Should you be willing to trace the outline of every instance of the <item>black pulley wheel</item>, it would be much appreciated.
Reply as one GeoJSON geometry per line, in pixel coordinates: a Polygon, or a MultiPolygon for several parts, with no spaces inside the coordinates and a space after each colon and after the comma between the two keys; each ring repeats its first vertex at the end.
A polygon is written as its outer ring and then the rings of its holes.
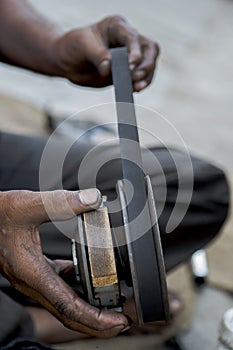
{"type": "Polygon", "coordinates": [[[122,217],[124,225],[126,245],[128,256],[128,264],[131,273],[134,296],[139,324],[159,320],[167,320],[169,314],[166,278],[158,224],[152,189],[149,177],[145,177],[142,165],[141,153],[136,118],[133,97],[133,91],[128,61],[127,49],[123,47],[110,50],[112,53],[112,71],[116,102],[116,106],[118,121],[118,128],[122,168],[123,180],[118,181],[117,188],[122,210],[122,217]]]}

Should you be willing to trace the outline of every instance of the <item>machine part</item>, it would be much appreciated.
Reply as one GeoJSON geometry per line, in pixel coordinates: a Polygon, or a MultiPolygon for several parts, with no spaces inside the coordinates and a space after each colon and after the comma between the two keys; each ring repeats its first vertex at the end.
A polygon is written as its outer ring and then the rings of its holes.
{"type": "MultiPolygon", "coordinates": [[[[125,194],[125,186],[123,180],[119,180],[117,184],[117,188],[119,195],[122,209],[122,213],[125,231],[126,245],[128,252],[128,263],[130,267],[137,316],[139,325],[141,325],[146,322],[164,320],[169,320],[169,306],[165,270],[160,237],[157,220],[154,216],[156,213],[152,189],[149,176],[148,175],[145,179],[148,198],[148,203],[151,225],[153,233],[153,241],[152,245],[148,246],[146,250],[135,251],[135,243],[132,239],[132,234],[130,231],[130,225],[128,217],[125,194]],[[150,253],[153,252],[154,256],[150,253]]],[[[135,241],[140,243],[141,239],[135,241]]]]}
{"type": "Polygon", "coordinates": [[[132,277],[133,287],[138,319],[138,324],[159,320],[167,320],[169,314],[168,307],[165,271],[163,263],[163,257],[161,248],[159,231],[157,223],[156,211],[152,197],[148,202],[148,196],[151,191],[148,187],[148,177],[146,187],[145,180],[145,175],[143,171],[141,153],[133,97],[133,91],[128,61],[128,55],[126,47],[116,48],[111,50],[112,56],[112,72],[115,91],[116,108],[117,112],[120,149],[122,166],[122,171],[124,180],[118,182],[118,190],[121,203],[129,260],[132,277]],[[135,219],[140,215],[140,220],[135,219]],[[164,285],[161,289],[161,283],[164,285]]]}
{"type": "Polygon", "coordinates": [[[205,284],[208,276],[208,265],[207,258],[205,250],[198,250],[192,255],[190,263],[192,273],[194,281],[197,286],[201,286],[201,285],[205,284]]]}
{"type": "Polygon", "coordinates": [[[85,213],[78,217],[77,231],[73,253],[77,276],[82,282],[84,294],[87,298],[88,302],[99,307],[116,307],[121,306],[120,290],[117,273],[116,260],[122,264],[121,269],[127,276],[126,282],[132,283],[139,326],[146,322],[169,319],[169,307],[165,271],[156,211],[152,189],[149,177],[145,177],[143,169],[135,111],[133,101],[133,91],[128,61],[127,49],[123,47],[112,50],[112,71],[115,90],[119,138],[122,166],[123,180],[117,181],[117,186],[121,208],[120,212],[123,222],[124,247],[119,242],[121,237],[117,236],[119,230],[113,233],[116,255],[114,255],[113,240],[109,222],[108,212],[105,205],[96,211],[85,213]]]}
{"type": "Polygon", "coordinates": [[[167,321],[169,320],[170,315],[167,284],[166,277],[166,273],[163,255],[161,240],[158,222],[157,214],[152,187],[150,179],[151,178],[147,175],[145,178],[148,197],[149,207],[150,214],[152,227],[154,235],[154,241],[157,257],[157,261],[159,272],[160,285],[161,289],[162,303],[164,310],[164,315],[163,319],[167,321]]]}
{"type": "Polygon", "coordinates": [[[103,205],[100,209],[83,214],[78,217],[78,226],[77,228],[75,248],[73,246],[73,258],[75,265],[76,275],[80,278],[83,285],[84,294],[86,294],[89,302],[98,307],[113,307],[118,306],[120,297],[117,273],[111,231],[108,216],[107,206],[103,205]]]}

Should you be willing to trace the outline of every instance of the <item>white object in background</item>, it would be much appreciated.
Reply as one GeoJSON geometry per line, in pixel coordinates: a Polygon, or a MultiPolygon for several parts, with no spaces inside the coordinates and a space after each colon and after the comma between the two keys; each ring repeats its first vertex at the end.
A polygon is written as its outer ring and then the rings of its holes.
{"type": "Polygon", "coordinates": [[[207,279],[208,275],[208,266],[206,254],[205,250],[198,250],[192,255],[191,260],[191,268],[194,280],[195,281],[197,285],[201,285],[205,283],[207,279]]]}
{"type": "Polygon", "coordinates": [[[233,350],[233,307],[225,312],[223,318],[221,322],[219,337],[219,345],[218,350],[233,350]]]}

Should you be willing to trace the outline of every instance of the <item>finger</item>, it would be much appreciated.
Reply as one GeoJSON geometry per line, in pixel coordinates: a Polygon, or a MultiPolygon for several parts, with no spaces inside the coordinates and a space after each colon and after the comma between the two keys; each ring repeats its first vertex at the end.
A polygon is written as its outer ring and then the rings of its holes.
{"type": "Polygon", "coordinates": [[[142,36],[140,36],[140,41],[142,49],[142,57],[143,55],[140,65],[136,68],[139,70],[144,70],[148,73],[152,70],[156,63],[156,61],[159,55],[160,51],[159,47],[157,43],[150,40],[142,36]]]}
{"type": "Polygon", "coordinates": [[[68,220],[83,212],[92,210],[98,208],[101,203],[101,196],[100,191],[94,188],[80,191],[70,191],[62,190],[43,192],[21,191],[10,191],[6,194],[9,206],[8,216],[12,217],[13,222],[18,225],[38,225],[44,222],[60,220],[68,220]]]}
{"type": "Polygon", "coordinates": [[[119,16],[115,16],[111,18],[111,23],[109,26],[109,41],[112,47],[122,46],[126,46],[128,49],[129,57],[129,61],[131,72],[141,61],[142,57],[142,53],[140,44],[139,40],[139,36],[136,30],[132,27],[129,24],[123,17],[119,16]]]}
{"type": "Polygon", "coordinates": [[[99,22],[88,29],[90,33],[89,33],[91,45],[88,43],[85,44],[85,52],[87,60],[93,64],[96,68],[100,75],[104,77],[108,76],[110,73],[110,61],[111,57],[108,44],[106,41],[107,41],[104,37],[104,35],[98,35],[98,33],[101,33],[101,29],[98,27],[100,26],[99,22]]]}
{"type": "Polygon", "coordinates": [[[28,271],[22,278],[21,282],[14,281],[14,286],[19,290],[33,298],[44,306],[66,326],[71,329],[102,338],[106,338],[114,336],[123,331],[128,329],[128,319],[122,314],[114,312],[102,312],[96,308],[91,306],[77,296],[75,292],[58,276],[45,259],[41,258],[39,263],[28,256],[28,262],[31,268],[28,271]],[[32,275],[31,269],[34,271],[32,275]]]}
{"type": "Polygon", "coordinates": [[[16,249],[20,244],[20,253],[12,260],[7,262],[4,269],[4,274],[16,289],[37,301],[42,305],[56,317],[66,326],[71,329],[102,338],[106,338],[114,336],[123,331],[128,329],[128,319],[122,314],[114,312],[101,312],[96,308],[91,306],[82,300],[56,273],[42,254],[39,244],[32,244],[33,236],[38,235],[38,231],[30,232],[22,229],[17,231],[17,237],[21,238],[16,240],[16,249]],[[31,241],[27,240],[22,244],[19,242],[24,235],[31,237],[31,241]]]}
{"type": "Polygon", "coordinates": [[[71,273],[74,274],[74,266],[73,261],[69,260],[64,260],[60,259],[52,260],[45,256],[44,257],[47,262],[58,275],[64,274],[65,275],[70,275],[71,273]]]}
{"type": "Polygon", "coordinates": [[[143,79],[134,83],[133,84],[134,91],[138,92],[144,89],[148,86],[149,86],[153,79],[154,73],[154,72],[151,73],[147,75],[148,76],[143,77],[143,79]]]}
{"type": "Polygon", "coordinates": [[[101,195],[98,189],[88,189],[87,190],[75,191],[66,191],[62,190],[47,192],[41,192],[41,220],[50,219],[51,221],[56,220],[66,220],[71,218],[83,212],[92,210],[98,208],[101,203],[101,195]]]}
{"type": "Polygon", "coordinates": [[[139,91],[149,85],[153,78],[154,73],[156,65],[156,61],[158,57],[159,53],[159,48],[157,44],[151,41],[150,41],[143,37],[141,37],[142,48],[143,54],[143,58],[141,62],[133,73],[132,77],[134,85],[135,90],[139,91]]]}
{"type": "Polygon", "coordinates": [[[138,65],[141,61],[142,57],[142,53],[141,52],[139,43],[137,35],[131,35],[126,39],[128,39],[126,45],[128,49],[129,59],[130,70],[133,71],[138,65]]]}
{"type": "Polygon", "coordinates": [[[132,71],[141,63],[142,57],[142,53],[140,44],[139,39],[138,33],[136,31],[132,30],[129,31],[127,27],[125,29],[123,26],[123,33],[125,30],[125,34],[121,35],[126,39],[122,40],[124,41],[123,44],[127,47],[128,51],[128,54],[130,69],[132,71]]]}
{"type": "MultiPolygon", "coordinates": [[[[81,73],[75,72],[68,74],[67,77],[70,81],[81,86],[87,86],[97,88],[104,87],[112,84],[112,80],[111,76],[107,72],[108,75],[105,76],[106,71],[105,70],[105,64],[104,62],[103,68],[99,67],[99,71],[95,71],[89,72],[82,71],[81,73]]],[[[109,72],[110,74],[110,61],[109,63],[109,72]]]]}
{"type": "Polygon", "coordinates": [[[94,64],[98,71],[101,76],[107,77],[110,73],[110,63],[111,57],[109,49],[111,47],[125,46],[128,48],[130,69],[132,70],[140,63],[142,55],[138,34],[122,17],[118,16],[114,16],[102,21],[98,23],[90,28],[93,32],[93,34],[97,40],[93,41],[93,43],[89,50],[86,50],[86,54],[88,59],[94,64]],[[96,32],[102,33],[100,36],[96,36],[95,33],[96,32]]]}

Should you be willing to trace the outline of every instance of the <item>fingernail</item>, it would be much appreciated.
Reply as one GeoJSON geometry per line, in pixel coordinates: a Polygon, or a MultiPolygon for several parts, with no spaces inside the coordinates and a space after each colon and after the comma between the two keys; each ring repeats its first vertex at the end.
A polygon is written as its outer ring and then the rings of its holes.
{"type": "Polygon", "coordinates": [[[136,65],[137,64],[132,63],[128,66],[130,67],[130,71],[133,71],[135,69],[136,65]]]}
{"type": "Polygon", "coordinates": [[[127,326],[123,328],[120,332],[121,333],[127,332],[130,328],[130,326],[127,326]]]}
{"type": "Polygon", "coordinates": [[[139,80],[141,80],[145,75],[145,71],[141,70],[136,70],[133,74],[134,79],[139,80]]]}
{"type": "Polygon", "coordinates": [[[109,74],[110,70],[110,61],[108,60],[103,60],[99,66],[98,68],[99,72],[102,76],[105,76],[109,74]]]}
{"type": "Polygon", "coordinates": [[[94,188],[91,189],[83,190],[82,189],[79,193],[79,199],[81,203],[85,206],[94,206],[100,203],[101,195],[99,190],[94,188]]]}
{"type": "Polygon", "coordinates": [[[117,332],[119,333],[123,333],[129,330],[130,328],[131,327],[127,325],[127,326],[122,324],[121,325],[115,326],[114,329],[115,330],[119,331],[117,332]]]}
{"type": "Polygon", "coordinates": [[[145,88],[146,86],[147,88],[147,82],[145,81],[140,81],[142,82],[138,82],[134,84],[134,86],[136,91],[139,91],[145,88]]]}

